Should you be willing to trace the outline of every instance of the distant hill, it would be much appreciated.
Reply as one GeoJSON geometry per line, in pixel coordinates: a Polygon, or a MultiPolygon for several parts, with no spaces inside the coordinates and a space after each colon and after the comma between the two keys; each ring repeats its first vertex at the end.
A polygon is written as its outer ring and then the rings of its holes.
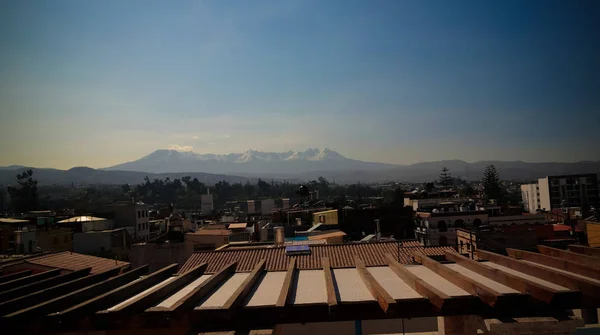
{"type": "MultiPolygon", "coordinates": [[[[156,178],[163,179],[169,177],[170,179],[179,178],[186,176],[196,178],[205,184],[212,185],[219,181],[224,180],[230,183],[239,182],[243,183],[252,179],[245,177],[220,174],[212,174],[199,172],[181,173],[165,173],[157,174],[144,172],[122,171],[108,171],[100,170],[84,167],[76,167],[68,170],[44,169],[32,168],[34,172],[34,177],[41,185],[58,184],[67,185],[74,184],[78,186],[82,183],[90,185],[97,184],[130,184],[135,185],[143,182],[146,176],[152,180],[156,178]]],[[[0,169],[0,184],[16,184],[16,175],[29,168],[18,168],[13,170],[5,169],[0,169]]]]}
{"type": "Polygon", "coordinates": [[[310,171],[326,171],[381,170],[396,167],[390,164],[367,162],[347,158],[329,149],[309,149],[305,151],[296,152],[292,151],[280,153],[265,152],[249,150],[243,153],[235,153],[223,155],[209,154],[199,154],[191,152],[183,152],[172,150],[158,150],[135,161],[129,162],[106,168],[105,170],[142,171],[156,173],[193,171],[210,173],[243,174],[258,174],[266,177],[276,174],[297,174],[310,171]]]}
{"type": "MultiPolygon", "coordinates": [[[[443,166],[449,168],[452,176],[470,180],[481,180],[486,166],[491,164],[495,165],[502,180],[530,181],[549,175],[589,173],[600,173],[600,161],[586,161],[570,163],[531,163],[519,161],[482,161],[470,163],[460,160],[450,160],[401,165],[367,162],[347,158],[334,151],[327,149],[309,149],[301,152],[268,153],[250,150],[244,153],[220,155],[210,154],[203,155],[191,152],[181,152],[173,150],[158,150],[138,160],[103,169],[96,169],[77,167],[66,171],[53,169],[34,169],[35,177],[43,184],[69,184],[73,183],[102,184],[139,184],[147,175],[150,179],[159,178],[180,178],[188,175],[210,185],[222,180],[237,182],[255,181],[259,178],[267,179],[286,180],[294,182],[314,180],[321,176],[338,183],[402,181],[407,182],[420,182],[436,180],[443,166]]],[[[26,169],[24,166],[0,167],[0,183],[16,183],[16,174],[26,169]]]]}

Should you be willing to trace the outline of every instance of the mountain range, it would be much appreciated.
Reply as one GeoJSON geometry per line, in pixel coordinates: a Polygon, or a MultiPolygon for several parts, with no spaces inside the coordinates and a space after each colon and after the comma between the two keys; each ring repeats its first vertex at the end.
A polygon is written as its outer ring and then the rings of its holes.
{"type": "MultiPolygon", "coordinates": [[[[482,161],[471,163],[460,160],[452,160],[418,163],[410,165],[398,165],[363,161],[347,158],[331,149],[310,149],[303,151],[291,151],[278,153],[249,150],[243,153],[220,154],[202,154],[172,150],[157,150],[150,154],[137,160],[101,169],[79,167],[68,170],[44,169],[34,169],[34,174],[41,184],[69,184],[73,183],[102,184],[139,184],[147,175],[150,179],[159,178],[179,178],[188,175],[207,184],[213,184],[221,180],[232,182],[254,181],[258,178],[271,179],[283,179],[296,182],[301,181],[314,180],[321,176],[339,183],[403,181],[408,182],[431,181],[437,179],[443,166],[449,168],[453,176],[469,180],[480,180],[487,165],[495,165],[502,179],[506,180],[529,181],[549,175],[589,173],[600,173],[600,161],[585,161],[569,163],[548,162],[544,163],[532,163],[520,161],[482,161]]],[[[6,167],[0,167],[0,184],[14,183],[16,174],[27,168],[21,166],[13,165],[6,167]]]]}

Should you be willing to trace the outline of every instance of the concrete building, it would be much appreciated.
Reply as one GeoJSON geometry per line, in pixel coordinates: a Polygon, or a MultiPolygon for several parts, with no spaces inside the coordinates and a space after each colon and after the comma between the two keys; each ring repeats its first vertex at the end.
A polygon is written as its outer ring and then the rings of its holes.
{"type": "Polygon", "coordinates": [[[131,240],[130,236],[125,228],[117,228],[115,229],[81,232],[73,234],[73,247],[75,252],[85,254],[95,255],[110,258],[127,259],[130,250],[131,240]]]}
{"type": "Polygon", "coordinates": [[[76,216],[74,217],[57,222],[58,225],[65,228],[68,228],[75,232],[84,232],[97,230],[101,230],[112,229],[114,225],[113,221],[105,218],[101,218],[92,216],[76,216]]]}
{"type": "Polygon", "coordinates": [[[4,253],[10,250],[16,251],[15,238],[15,231],[30,231],[35,229],[35,224],[31,224],[29,220],[25,220],[10,218],[0,218],[0,252],[4,253]]]}
{"type": "Polygon", "coordinates": [[[261,201],[261,214],[264,215],[272,214],[272,212],[275,208],[275,200],[273,199],[265,199],[261,201]]]}
{"type": "Polygon", "coordinates": [[[456,228],[477,227],[487,225],[489,221],[489,217],[486,211],[480,210],[478,211],[465,211],[443,212],[438,211],[426,212],[417,212],[417,225],[415,229],[416,239],[426,246],[435,246],[456,245],[457,241],[456,228]]]}
{"type": "Polygon", "coordinates": [[[528,211],[534,213],[538,210],[550,211],[557,208],[570,207],[580,207],[583,211],[588,210],[590,206],[598,206],[599,200],[598,179],[596,174],[580,174],[578,175],[572,175],[550,176],[538,179],[538,182],[533,184],[526,184],[521,186],[522,200],[528,211]]]}
{"type": "Polygon", "coordinates": [[[210,215],[214,209],[214,205],[213,196],[212,194],[204,194],[206,195],[201,195],[201,214],[204,215],[210,215]]]}
{"type": "Polygon", "coordinates": [[[39,251],[73,251],[73,231],[68,228],[53,228],[51,229],[39,229],[35,231],[35,239],[36,249],[39,251]]]}
{"type": "Polygon", "coordinates": [[[129,233],[134,241],[147,241],[150,235],[149,222],[149,206],[141,202],[125,202],[110,206],[114,212],[115,216],[114,221],[114,228],[125,228],[129,233]]]}

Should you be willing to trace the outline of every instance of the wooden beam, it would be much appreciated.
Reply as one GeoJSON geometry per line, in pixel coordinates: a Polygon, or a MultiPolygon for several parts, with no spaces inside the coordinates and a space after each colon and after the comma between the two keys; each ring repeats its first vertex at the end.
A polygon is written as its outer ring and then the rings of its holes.
{"type": "Polygon", "coordinates": [[[0,302],[4,302],[10,300],[35,292],[45,289],[79,278],[86,276],[89,274],[92,268],[88,266],[88,268],[77,270],[66,274],[53,277],[26,285],[22,286],[0,293],[0,302]]]}
{"type": "Polygon", "coordinates": [[[600,258],[600,248],[595,248],[578,245],[569,245],[568,247],[571,252],[578,253],[598,258],[600,258]]]}
{"type": "Polygon", "coordinates": [[[434,305],[436,308],[441,309],[444,305],[451,297],[426,282],[408,270],[402,265],[397,262],[395,257],[390,254],[384,254],[390,269],[411,288],[418,293],[428,299],[430,303],[434,305]]]}
{"type": "MultiPolygon", "coordinates": [[[[529,294],[535,298],[546,303],[552,303],[555,297],[563,294],[556,290],[552,289],[530,280],[487,266],[483,263],[471,259],[454,252],[446,251],[445,256],[448,260],[453,261],[457,264],[474,272],[525,294],[529,294]]],[[[559,301],[564,304],[564,298],[559,301]]],[[[574,298],[576,297],[571,293],[570,296],[574,298]]]]}
{"type": "Polygon", "coordinates": [[[122,286],[117,287],[109,291],[61,311],[54,314],[61,318],[93,314],[93,313],[104,310],[121,302],[165,280],[176,272],[178,264],[172,264],[152,273],[145,277],[138,280],[134,280],[122,286]]]}
{"type": "MultiPolygon", "coordinates": [[[[148,272],[148,264],[115,277],[100,282],[57,297],[9,314],[5,317],[20,317],[27,318],[44,315],[60,311],[102,294],[115,288],[125,285],[138,278],[142,275],[148,272]]],[[[86,277],[79,280],[83,280],[91,277],[86,277]]]]}
{"type": "Polygon", "coordinates": [[[25,277],[20,278],[5,282],[0,284],[0,292],[4,292],[22,286],[26,285],[60,275],[62,269],[55,269],[51,270],[32,275],[25,277]]]}
{"type": "Polygon", "coordinates": [[[569,261],[581,264],[588,267],[596,269],[600,269],[600,258],[594,257],[559,249],[538,245],[538,250],[543,254],[550,256],[562,258],[569,261]]]}
{"type": "Polygon", "coordinates": [[[491,306],[495,306],[497,304],[499,297],[503,295],[497,291],[462,274],[430,258],[419,252],[418,252],[413,255],[414,259],[445,279],[473,295],[479,297],[482,301],[491,306]]]}
{"type": "Polygon", "coordinates": [[[488,260],[492,262],[512,269],[559,285],[568,288],[581,291],[585,295],[597,298],[600,298],[600,285],[596,282],[563,272],[539,265],[531,263],[527,263],[508,257],[487,251],[479,250],[478,249],[477,254],[479,258],[488,260]]]}
{"type": "Polygon", "coordinates": [[[0,316],[15,312],[16,311],[28,308],[41,302],[48,301],[53,299],[78,290],[85,287],[104,281],[118,274],[121,268],[115,268],[101,273],[77,279],[40,291],[31,293],[27,295],[1,303],[0,304],[0,316]]]}
{"type": "Polygon", "coordinates": [[[529,252],[515,249],[507,248],[506,250],[509,256],[513,258],[521,259],[532,262],[564,270],[570,272],[579,274],[591,278],[600,279],[600,269],[590,267],[561,258],[538,253],[529,252]]]}
{"type": "Polygon", "coordinates": [[[295,264],[296,260],[295,258],[291,258],[290,262],[288,266],[286,274],[276,305],[276,307],[284,307],[289,300],[290,293],[296,272],[295,264]]]}
{"type": "Polygon", "coordinates": [[[0,283],[4,283],[10,281],[24,277],[29,276],[32,274],[32,270],[26,270],[22,271],[14,273],[1,276],[0,277],[0,283]]]}
{"type": "Polygon", "coordinates": [[[204,273],[208,265],[207,263],[203,263],[195,267],[178,276],[172,281],[163,286],[162,286],[151,292],[141,295],[130,301],[126,304],[117,308],[111,310],[110,313],[127,313],[129,316],[137,313],[142,312],[153,304],[164,299],[173,294],[199,277],[204,273]]]}
{"type": "Polygon", "coordinates": [[[182,312],[190,308],[194,308],[198,302],[233,273],[234,273],[237,265],[237,261],[234,261],[221,269],[197,287],[183,297],[170,308],[152,307],[146,310],[146,312],[182,312]]]}
{"type": "Polygon", "coordinates": [[[240,286],[234,292],[225,303],[221,309],[230,309],[238,306],[241,304],[251,291],[254,285],[263,273],[266,265],[266,260],[262,258],[255,266],[253,270],[240,286]]]}
{"type": "Polygon", "coordinates": [[[394,306],[396,304],[396,300],[393,298],[391,296],[372,275],[368,270],[365,265],[365,264],[359,257],[355,255],[356,269],[360,276],[363,282],[370,292],[372,296],[376,299],[379,305],[386,314],[390,306],[394,306]]]}
{"type": "Polygon", "coordinates": [[[333,281],[333,277],[330,262],[328,257],[323,257],[321,260],[323,270],[325,279],[325,285],[326,289],[328,306],[332,307],[338,304],[335,288],[333,281]]]}

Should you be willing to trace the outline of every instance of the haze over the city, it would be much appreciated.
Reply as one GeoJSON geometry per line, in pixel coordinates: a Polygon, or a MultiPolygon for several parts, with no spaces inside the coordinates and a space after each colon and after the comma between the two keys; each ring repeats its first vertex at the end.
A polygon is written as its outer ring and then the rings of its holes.
{"type": "Polygon", "coordinates": [[[141,158],[158,149],[174,148],[178,150],[222,154],[244,152],[249,149],[273,152],[302,151],[313,147],[330,148],[352,159],[398,164],[448,159],[481,160],[565,161],[600,160],[600,19],[600,4],[596,1],[459,1],[337,1],[2,1],[0,9],[0,166],[15,164],[66,169],[75,166],[106,167],[141,158]]]}

